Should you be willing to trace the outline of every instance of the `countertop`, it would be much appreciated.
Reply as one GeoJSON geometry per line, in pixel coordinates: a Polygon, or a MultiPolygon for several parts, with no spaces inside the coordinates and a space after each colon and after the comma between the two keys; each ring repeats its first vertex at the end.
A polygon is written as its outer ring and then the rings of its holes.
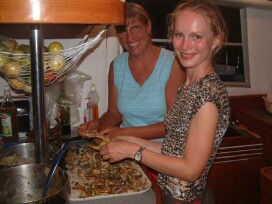
{"type": "Polygon", "coordinates": [[[243,113],[245,116],[259,121],[264,125],[268,127],[272,128],[272,114],[268,112],[265,110],[244,110],[243,113]]]}

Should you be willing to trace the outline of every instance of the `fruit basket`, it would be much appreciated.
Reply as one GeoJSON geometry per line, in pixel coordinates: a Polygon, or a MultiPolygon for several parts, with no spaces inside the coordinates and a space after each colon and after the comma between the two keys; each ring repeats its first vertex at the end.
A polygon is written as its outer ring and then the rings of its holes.
{"type": "MultiPolygon", "coordinates": [[[[20,46],[15,40],[8,38],[0,40],[0,70],[4,75],[6,77],[7,81],[11,87],[17,90],[21,90],[26,93],[31,93],[31,67],[30,46],[22,44],[20,46]]],[[[63,80],[67,74],[74,66],[85,52],[96,45],[102,38],[102,34],[107,30],[105,29],[98,33],[96,37],[91,40],[85,41],[87,39],[83,39],[81,43],[74,47],[67,49],[63,49],[63,46],[58,42],[54,42],[50,44],[48,48],[44,46],[44,52],[43,56],[44,62],[44,82],[46,86],[54,83],[63,80]]]]}

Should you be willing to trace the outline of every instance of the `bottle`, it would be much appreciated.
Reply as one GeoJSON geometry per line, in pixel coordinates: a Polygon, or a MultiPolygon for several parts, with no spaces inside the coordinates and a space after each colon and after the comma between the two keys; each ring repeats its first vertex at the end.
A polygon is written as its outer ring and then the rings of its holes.
{"type": "Polygon", "coordinates": [[[17,112],[17,108],[13,101],[12,100],[11,95],[11,91],[9,86],[4,86],[4,100],[2,104],[0,109],[1,115],[1,119],[2,139],[5,144],[6,143],[15,142],[19,140],[18,131],[18,123],[17,112]]]}
{"type": "Polygon", "coordinates": [[[65,88],[63,82],[60,85],[60,94],[57,100],[58,108],[58,114],[61,126],[61,129],[62,135],[66,135],[71,133],[70,113],[70,111],[71,99],[67,96],[65,92],[65,88]]]}
{"type": "Polygon", "coordinates": [[[92,82],[90,90],[87,96],[88,101],[87,106],[87,112],[88,114],[87,121],[90,121],[95,120],[99,118],[99,112],[98,108],[99,98],[98,92],[96,90],[96,86],[92,82]]]}

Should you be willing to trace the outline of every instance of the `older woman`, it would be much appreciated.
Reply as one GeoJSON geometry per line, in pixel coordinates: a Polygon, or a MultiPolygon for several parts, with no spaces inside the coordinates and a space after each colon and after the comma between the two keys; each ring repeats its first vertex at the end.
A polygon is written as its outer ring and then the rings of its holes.
{"type": "Polygon", "coordinates": [[[179,63],[175,59],[173,52],[153,45],[152,42],[152,29],[151,20],[146,10],[140,5],[133,3],[126,3],[126,26],[116,26],[117,37],[125,50],[125,52],[116,58],[110,66],[108,82],[109,99],[108,104],[108,110],[99,120],[90,122],[89,127],[90,131],[102,131],[102,133],[112,138],[122,135],[132,135],[143,138],[150,139],[161,138],[165,136],[165,129],[163,121],[167,112],[174,102],[178,87],[184,82],[185,74],[180,67],[179,63]]]}

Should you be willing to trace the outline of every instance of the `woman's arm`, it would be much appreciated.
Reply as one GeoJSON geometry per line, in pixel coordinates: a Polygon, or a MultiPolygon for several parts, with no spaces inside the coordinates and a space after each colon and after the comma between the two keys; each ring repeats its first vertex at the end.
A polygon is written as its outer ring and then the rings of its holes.
{"type": "Polygon", "coordinates": [[[148,139],[152,139],[161,138],[165,136],[166,132],[164,124],[164,122],[154,124],[145,126],[137,127],[120,128],[118,127],[108,127],[99,132],[102,134],[104,134],[111,138],[115,138],[121,136],[135,136],[141,138],[148,139]]]}
{"type": "Polygon", "coordinates": [[[137,144],[138,146],[142,146],[149,150],[157,153],[161,153],[161,147],[162,143],[161,142],[157,142],[148,140],[133,136],[120,136],[116,139],[118,140],[119,139],[125,140],[131,143],[137,144]]]}
{"type": "Polygon", "coordinates": [[[140,147],[142,146],[146,148],[146,150],[150,150],[151,152],[160,154],[161,151],[161,147],[162,143],[158,142],[151,141],[136,137],[132,136],[120,136],[117,138],[115,138],[111,140],[111,142],[101,147],[100,152],[100,154],[104,157],[102,158],[111,161],[109,162],[114,162],[122,160],[126,158],[131,158],[133,159],[135,154],[140,147]]]}
{"type": "Polygon", "coordinates": [[[197,180],[204,169],[211,155],[213,147],[215,137],[215,133],[218,121],[218,111],[214,103],[207,103],[203,105],[192,120],[186,142],[183,158],[155,154],[150,151],[144,151],[142,163],[143,163],[159,171],[171,176],[175,177],[180,178],[187,181],[193,181],[197,180]],[[161,161],[159,162],[152,162],[154,161],[161,161]]]}
{"type": "MultiPolygon", "coordinates": [[[[150,148],[143,150],[142,163],[158,171],[174,177],[176,177],[190,182],[194,181],[199,178],[200,175],[204,169],[211,155],[212,150],[214,142],[215,134],[216,129],[218,121],[218,113],[215,104],[211,103],[207,103],[200,108],[200,109],[193,119],[191,123],[188,137],[186,142],[184,155],[183,158],[179,157],[164,155],[154,151],[150,148]]],[[[116,142],[105,145],[101,151],[101,154],[105,156],[106,159],[110,159],[111,162],[117,161],[121,159],[128,158],[134,158],[134,155],[141,145],[145,146],[145,143],[140,143],[140,144],[128,142],[127,141],[120,143],[116,142]]],[[[152,146],[153,148],[152,143],[146,143],[152,146]]]]}

